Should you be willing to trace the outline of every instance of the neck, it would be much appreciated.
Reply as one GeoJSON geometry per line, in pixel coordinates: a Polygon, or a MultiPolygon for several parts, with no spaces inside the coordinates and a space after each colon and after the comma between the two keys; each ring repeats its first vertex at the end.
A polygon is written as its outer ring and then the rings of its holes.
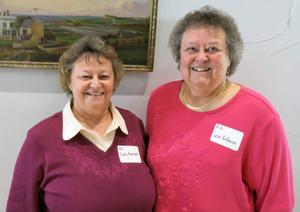
{"type": "Polygon", "coordinates": [[[106,125],[108,122],[110,125],[112,118],[112,116],[109,108],[108,107],[107,111],[100,112],[102,113],[97,116],[95,115],[83,114],[78,111],[73,107],[72,110],[75,117],[83,126],[92,131],[100,125],[106,125]]]}
{"type": "MultiPolygon", "coordinates": [[[[228,84],[228,81],[227,78],[225,84],[217,94],[212,98],[211,97],[209,101],[208,102],[206,97],[206,100],[202,106],[193,106],[187,103],[185,96],[185,89],[184,89],[186,85],[187,84],[184,84],[182,92],[182,100],[184,105],[190,109],[194,110],[198,110],[198,111],[203,109],[209,106],[212,106],[218,98],[222,95],[228,84]]],[[[192,99],[190,98],[189,98],[190,100],[192,99]]]]}

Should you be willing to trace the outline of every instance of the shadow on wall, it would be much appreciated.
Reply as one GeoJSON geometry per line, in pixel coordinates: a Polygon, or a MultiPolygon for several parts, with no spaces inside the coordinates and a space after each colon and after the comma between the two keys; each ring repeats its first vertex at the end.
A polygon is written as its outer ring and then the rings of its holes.
{"type": "MultiPolygon", "coordinates": [[[[62,93],[59,84],[59,74],[58,70],[42,69],[30,69],[8,68],[0,68],[0,92],[12,92],[45,93],[62,93]]],[[[148,72],[126,72],[123,79],[114,94],[119,95],[144,95],[145,91],[148,81],[148,72]]]]}

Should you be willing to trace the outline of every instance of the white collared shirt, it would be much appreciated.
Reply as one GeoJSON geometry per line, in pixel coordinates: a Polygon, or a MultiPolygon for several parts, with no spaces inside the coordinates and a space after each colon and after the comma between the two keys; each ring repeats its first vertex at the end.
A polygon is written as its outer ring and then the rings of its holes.
{"type": "Polygon", "coordinates": [[[98,147],[100,149],[104,151],[106,151],[111,145],[114,139],[115,133],[117,128],[120,127],[120,129],[124,132],[122,133],[128,134],[127,128],[125,122],[123,118],[119,112],[114,106],[111,102],[110,106],[110,110],[112,115],[112,121],[110,125],[102,138],[97,134],[89,130],[82,125],[75,117],[72,111],[71,106],[71,99],[65,106],[63,110],[63,140],[69,140],[75,136],[79,132],[98,147]]]}

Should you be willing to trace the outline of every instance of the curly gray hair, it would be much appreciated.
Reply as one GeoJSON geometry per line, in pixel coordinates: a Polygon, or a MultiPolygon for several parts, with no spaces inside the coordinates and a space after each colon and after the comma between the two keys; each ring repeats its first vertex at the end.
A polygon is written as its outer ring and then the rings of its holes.
{"type": "Polygon", "coordinates": [[[238,65],[242,57],[242,53],[244,48],[244,44],[240,33],[234,19],[226,13],[218,9],[216,9],[208,5],[207,5],[198,10],[193,11],[187,14],[181,19],[177,23],[173,29],[170,35],[169,41],[169,45],[171,49],[173,57],[178,64],[178,70],[180,66],[180,52],[182,37],[185,31],[190,28],[197,27],[204,27],[211,28],[209,27],[218,28],[222,28],[226,35],[226,43],[231,60],[231,64],[226,75],[230,76],[235,72],[238,65]]]}

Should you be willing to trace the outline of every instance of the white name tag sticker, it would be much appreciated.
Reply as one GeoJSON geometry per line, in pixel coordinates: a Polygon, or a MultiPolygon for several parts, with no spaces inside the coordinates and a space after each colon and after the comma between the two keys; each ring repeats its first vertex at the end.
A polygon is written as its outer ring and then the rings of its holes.
{"type": "Polygon", "coordinates": [[[123,163],[141,163],[141,159],[138,147],[136,146],[126,146],[120,145],[116,148],[118,148],[118,152],[120,161],[123,163]]]}
{"type": "Polygon", "coordinates": [[[238,151],[240,144],[241,144],[244,133],[242,132],[220,124],[216,124],[211,136],[210,140],[212,141],[235,151],[238,151]]]}

